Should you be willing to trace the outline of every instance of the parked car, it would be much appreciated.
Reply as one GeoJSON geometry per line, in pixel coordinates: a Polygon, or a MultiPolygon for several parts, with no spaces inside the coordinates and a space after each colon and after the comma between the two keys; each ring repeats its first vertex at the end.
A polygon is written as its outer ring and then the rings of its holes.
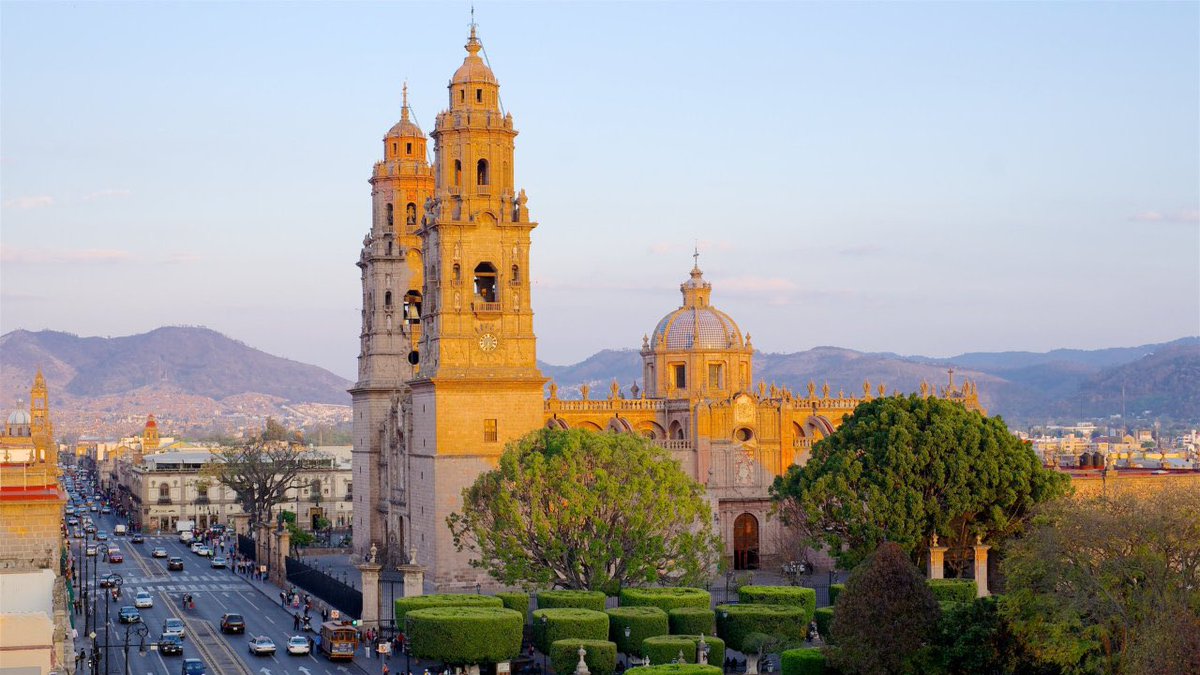
{"type": "Polygon", "coordinates": [[[185,625],[181,618],[169,618],[164,621],[163,635],[173,635],[181,639],[185,639],[185,625]]]}
{"type": "Polygon", "coordinates": [[[183,661],[181,668],[181,675],[207,675],[207,670],[202,660],[189,658],[183,661]]]}
{"type": "Polygon", "coordinates": [[[226,613],[221,616],[220,627],[222,633],[244,633],[245,629],[245,622],[242,615],[234,613],[226,613]]]}
{"type": "Polygon", "coordinates": [[[276,653],[276,646],[270,638],[265,636],[257,636],[249,640],[249,650],[251,654],[258,655],[268,655],[276,653]]]}
{"type": "Polygon", "coordinates": [[[151,554],[153,558],[165,558],[168,556],[167,549],[161,546],[156,546],[158,547],[154,547],[151,554]]]}
{"type": "Polygon", "coordinates": [[[141,590],[136,593],[134,603],[135,608],[153,608],[153,597],[147,590],[141,590]]]}
{"type": "Polygon", "coordinates": [[[172,557],[168,559],[167,567],[169,571],[182,571],[184,568],[184,562],[182,558],[178,557],[172,557]]]}
{"type": "Polygon", "coordinates": [[[137,623],[141,621],[140,611],[135,606],[123,606],[120,610],[118,616],[120,623],[137,623]]]}
{"type": "Polygon", "coordinates": [[[309,654],[311,650],[309,644],[308,638],[301,635],[296,635],[289,638],[286,646],[288,654],[299,655],[305,655],[309,654]]]}
{"type": "Polygon", "coordinates": [[[227,564],[227,559],[223,556],[218,556],[211,559],[210,566],[212,568],[225,568],[227,564]]]}
{"type": "Polygon", "coordinates": [[[183,651],[183,645],[182,641],[178,635],[173,635],[164,633],[159,640],[159,650],[162,655],[182,655],[183,651]]]}

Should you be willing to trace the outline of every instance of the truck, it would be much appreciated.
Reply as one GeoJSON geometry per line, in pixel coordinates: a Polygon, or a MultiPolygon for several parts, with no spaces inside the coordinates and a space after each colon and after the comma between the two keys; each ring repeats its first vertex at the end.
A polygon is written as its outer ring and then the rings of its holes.
{"type": "Polygon", "coordinates": [[[123,524],[118,524],[114,526],[114,536],[125,536],[127,532],[127,526],[123,524]]]}
{"type": "Polygon", "coordinates": [[[193,532],[195,524],[193,520],[178,520],[176,524],[176,528],[179,539],[182,543],[187,543],[191,541],[193,537],[193,532]]]}

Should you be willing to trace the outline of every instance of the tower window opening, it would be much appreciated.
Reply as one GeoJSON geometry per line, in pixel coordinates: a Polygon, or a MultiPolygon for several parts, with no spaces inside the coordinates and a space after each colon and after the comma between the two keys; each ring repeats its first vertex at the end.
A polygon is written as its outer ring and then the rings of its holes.
{"type": "Polygon", "coordinates": [[[686,375],[686,366],[682,364],[676,364],[672,366],[674,385],[678,389],[686,388],[687,384],[686,375]]]}
{"type": "Polygon", "coordinates": [[[394,225],[394,207],[392,203],[388,203],[386,206],[386,223],[388,228],[392,229],[394,225]]]}
{"type": "Polygon", "coordinates": [[[483,101],[483,91],[481,88],[477,88],[476,91],[476,101],[480,103],[484,102],[483,101]]]}
{"type": "Polygon", "coordinates": [[[480,159],[477,164],[477,185],[484,186],[489,184],[488,163],[486,159],[480,159]]]}
{"type": "Polygon", "coordinates": [[[406,146],[406,154],[411,155],[412,153],[412,143],[407,141],[406,146]]]}
{"type": "Polygon", "coordinates": [[[393,242],[389,241],[386,245],[386,255],[391,256],[393,252],[393,242]]]}
{"type": "Polygon", "coordinates": [[[454,165],[454,186],[461,186],[462,164],[460,160],[455,160],[454,165]]]}
{"type": "Polygon", "coordinates": [[[514,264],[511,268],[511,272],[510,285],[520,285],[520,270],[519,266],[514,264]]]}
{"type": "Polygon", "coordinates": [[[708,366],[708,381],[709,387],[719,389],[724,387],[723,376],[723,364],[717,363],[710,363],[708,366]]]}
{"type": "Polygon", "coordinates": [[[474,269],[474,288],[477,302],[493,303],[497,302],[496,284],[497,276],[496,268],[490,262],[482,262],[474,269]]]}
{"type": "Polygon", "coordinates": [[[409,290],[404,297],[403,313],[406,320],[409,324],[416,324],[420,322],[422,297],[419,291],[415,290],[409,290]]]}
{"type": "Polygon", "coordinates": [[[393,142],[392,145],[392,152],[394,155],[397,151],[397,143],[393,142]]]}
{"type": "Polygon", "coordinates": [[[385,303],[384,301],[385,307],[391,308],[392,304],[392,293],[390,290],[385,292],[385,303]]]}
{"type": "Polygon", "coordinates": [[[460,265],[456,263],[453,266],[453,278],[455,282],[461,281],[461,270],[460,265]]]}
{"type": "Polygon", "coordinates": [[[460,89],[460,101],[464,101],[465,103],[465,89],[460,89]]]}
{"type": "Polygon", "coordinates": [[[416,204],[410,201],[406,206],[406,225],[412,226],[416,224],[417,214],[416,204]]]}
{"type": "Polygon", "coordinates": [[[484,442],[497,442],[498,438],[497,419],[485,419],[484,422],[483,438],[484,442]]]}

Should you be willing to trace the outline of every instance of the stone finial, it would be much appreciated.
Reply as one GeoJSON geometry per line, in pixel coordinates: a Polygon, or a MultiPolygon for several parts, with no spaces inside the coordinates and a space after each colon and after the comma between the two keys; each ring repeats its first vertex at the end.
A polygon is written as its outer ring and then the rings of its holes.
{"type": "Polygon", "coordinates": [[[827,399],[829,398],[830,391],[830,387],[828,383],[829,382],[825,382],[822,387],[822,398],[827,399]]]}
{"type": "Polygon", "coordinates": [[[378,554],[378,549],[376,544],[372,541],[369,551],[367,562],[373,564],[377,562],[378,554]]]}
{"type": "Polygon", "coordinates": [[[585,659],[587,652],[585,648],[581,645],[577,652],[579,656],[579,661],[575,670],[575,675],[590,675],[590,672],[586,664],[585,659]]]}
{"type": "Polygon", "coordinates": [[[932,534],[931,541],[931,546],[935,547],[939,546],[938,545],[939,540],[936,532],[932,534]]]}
{"type": "Polygon", "coordinates": [[[615,400],[619,397],[620,387],[617,381],[614,379],[610,385],[609,400],[615,400]]]}
{"type": "Polygon", "coordinates": [[[871,386],[869,380],[864,380],[863,387],[863,399],[870,399],[871,395],[871,386]]]}
{"type": "Polygon", "coordinates": [[[636,381],[636,379],[632,384],[630,389],[632,398],[639,398],[641,391],[636,381]]]}
{"type": "Polygon", "coordinates": [[[642,349],[644,350],[648,350],[649,348],[649,339],[647,334],[643,334],[643,340],[642,349]]]}
{"type": "Polygon", "coordinates": [[[558,387],[554,381],[550,381],[549,386],[549,399],[553,400],[557,399],[558,387]]]}
{"type": "Polygon", "coordinates": [[[882,383],[879,386],[878,390],[878,394],[881,398],[882,397],[886,395],[886,385],[882,383]]]}
{"type": "Polygon", "coordinates": [[[590,385],[584,384],[580,388],[581,396],[583,400],[589,400],[589,395],[591,390],[590,385]]]}
{"type": "Polygon", "coordinates": [[[815,384],[811,379],[807,386],[808,396],[810,399],[815,398],[815,384]]]}
{"type": "Polygon", "coordinates": [[[417,565],[417,549],[414,545],[409,548],[408,564],[413,565],[417,565]]]}

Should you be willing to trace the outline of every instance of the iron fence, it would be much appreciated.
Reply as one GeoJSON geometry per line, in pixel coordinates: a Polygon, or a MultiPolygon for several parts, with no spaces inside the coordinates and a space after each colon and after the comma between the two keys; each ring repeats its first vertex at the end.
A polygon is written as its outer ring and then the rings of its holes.
{"type": "Polygon", "coordinates": [[[360,591],[293,557],[287,557],[285,561],[288,582],[303,588],[329,605],[352,617],[362,617],[363,595],[360,591]]]}

